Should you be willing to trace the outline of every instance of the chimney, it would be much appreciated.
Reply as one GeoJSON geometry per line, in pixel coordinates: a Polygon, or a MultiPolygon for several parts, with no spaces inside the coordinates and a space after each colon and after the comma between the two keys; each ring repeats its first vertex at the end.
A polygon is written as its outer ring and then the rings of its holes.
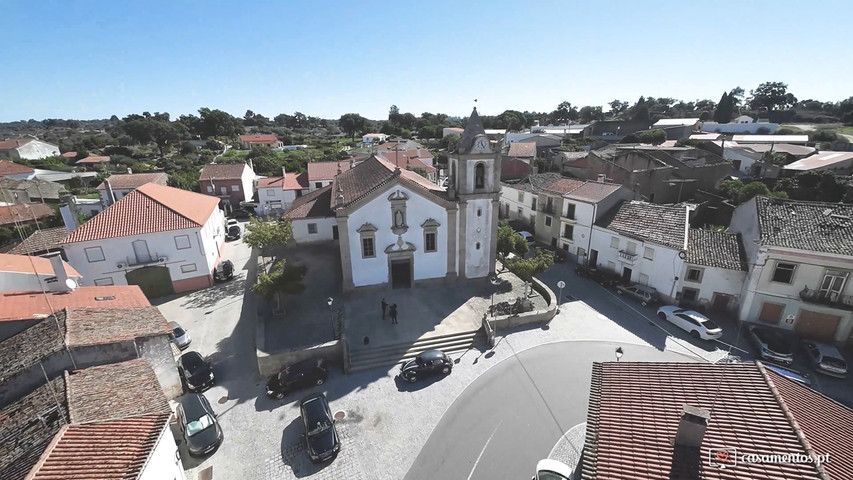
{"type": "Polygon", "coordinates": [[[680,420],[675,440],[675,447],[700,448],[707,427],[710,420],[710,412],[706,409],[686,404],[684,404],[682,416],[680,420]]]}
{"type": "Polygon", "coordinates": [[[48,284],[50,290],[63,292],[71,290],[68,283],[69,278],[65,270],[64,263],[60,254],[61,253],[55,253],[48,256],[52,267],[56,281],[48,284]]]}
{"type": "Polygon", "coordinates": [[[338,195],[336,196],[335,205],[336,208],[342,207],[344,203],[344,197],[342,189],[340,185],[338,187],[338,195]]]}
{"type": "Polygon", "coordinates": [[[107,194],[107,207],[115,203],[115,197],[110,183],[108,179],[105,179],[104,182],[106,188],[107,194]]]}
{"type": "Polygon", "coordinates": [[[127,169],[127,174],[131,174],[133,173],[131,168],[129,166],[127,169]]]}
{"type": "Polygon", "coordinates": [[[597,181],[603,183],[605,183],[607,179],[605,174],[598,174],[597,177],[597,181]]]}
{"type": "Polygon", "coordinates": [[[282,178],[286,177],[286,170],[284,166],[282,166],[282,178]]]}
{"type": "Polygon", "coordinates": [[[74,230],[78,225],[76,218],[76,214],[77,210],[74,204],[74,197],[70,195],[67,195],[60,198],[67,205],[62,205],[60,208],[60,213],[66,228],[69,232],[74,230]]]}

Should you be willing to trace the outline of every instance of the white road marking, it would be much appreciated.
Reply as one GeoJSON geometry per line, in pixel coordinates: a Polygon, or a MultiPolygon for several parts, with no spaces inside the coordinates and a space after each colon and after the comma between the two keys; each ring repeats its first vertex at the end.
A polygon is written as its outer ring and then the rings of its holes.
{"type": "Polygon", "coordinates": [[[502,420],[495,428],[485,444],[482,449],[476,460],[468,477],[467,480],[471,480],[472,477],[476,468],[491,440],[502,423],[502,420]]]}

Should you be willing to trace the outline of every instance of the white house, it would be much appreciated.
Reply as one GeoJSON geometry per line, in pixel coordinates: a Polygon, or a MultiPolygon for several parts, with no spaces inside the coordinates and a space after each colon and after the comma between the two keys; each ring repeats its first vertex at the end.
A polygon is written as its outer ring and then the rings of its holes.
{"type": "Polygon", "coordinates": [[[837,175],[848,175],[853,174],[853,152],[822,151],[811,156],[796,161],[785,166],[784,170],[794,173],[799,173],[805,171],[814,171],[816,170],[829,171],[837,175]]]}
{"type": "Polygon", "coordinates": [[[615,206],[593,226],[588,261],[589,265],[620,275],[624,283],[637,283],[655,288],[663,299],[671,301],[675,299],[680,275],[683,270],[684,257],[688,246],[689,212],[690,207],[686,205],[668,205],[654,204],[638,201],[628,201],[615,206]]]}
{"type": "Polygon", "coordinates": [[[103,182],[96,187],[98,191],[101,201],[104,207],[108,206],[120,199],[137,188],[148,183],[154,183],[162,185],[167,185],[168,181],[168,175],[163,172],[156,172],[152,173],[120,174],[111,175],[103,182]]]}
{"type": "Polygon", "coordinates": [[[518,220],[527,224],[531,230],[535,230],[537,206],[539,201],[539,195],[543,192],[544,188],[563,177],[555,172],[530,175],[523,179],[516,182],[501,182],[500,213],[501,218],[509,220],[518,220]]]}
{"type": "Polygon", "coordinates": [[[75,269],[63,261],[57,252],[49,258],[35,256],[8,254],[0,254],[0,292],[28,292],[45,290],[54,292],[70,290],[65,281],[71,278],[75,284],[79,284],[82,277],[75,269]]]}
{"type": "Polygon", "coordinates": [[[254,197],[255,182],[256,176],[250,159],[248,163],[228,164],[209,164],[202,169],[199,179],[200,191],[204,194],[217,197],[225,204],[236,207],[243,201],[252,201],[254,197]]]}
{"type": "Polygon", "coordinates": [[[738,234],[718,231],[690,228],[688,235],[688,245],[684,262],[684,268],[679,277],[680,281],[677,296],[681,304],[696,305],[712,310],[736,313],[739,307],[741,294],[748,268],[742,241],[738,234]]]}
{"type": "Polygon", "coordinates": [[[331,184],[296,200],[285,218],[293,218],[294,240],[310,241],[310,235],[316,235],[318,239],[339,238],[344,290],[373,285],[409,287],[425,282],[486,277],[494,271],[498,217],[500,158],[493,150],[475,108],[469,119],[456,152],[449,158],[450,182],[446,190],[414,172],[402,169],[377,154],[348,170],[338,173],[331,184]]]}
{"type": "Polygon", "coordinates": [[[306,172],[299,173],[293,172],[288,173],[283,171],[283,176],[263,178],[259,179],[258,184],[258,198],[261,208],[262,215],[268,215],[276,211],[285,211],[289,209],[294,200],[309,192],[308,175],[306,172]]]}
{"type": "Polygon", "coordinates": [[[69,262],[83,277],[83,285],[138,285],[150,297],[202,288],[213,284],[212,273],[219,261],[224,241],[224,217],[217,198],[166,186],[150,183],[138,188],[74,230],[60,242],[69,262]]]}
{"type": "Polygon", "coordinates": [[[0,141],[0,158],[9,158],[15,160],[35,160],[53,156],[58,156],[60,153],[58,146],[47,143],[34,138],[20,138],[16,139],[8,139],[4,141],[0,141]]]}
{"type": "Polygon", "coordinates": [[[277,149],[283,148],[284,144],[273,134],[245,134],[239,136],[239,141],[242,149],[251,149],[258,146],[265,146],[274,149],[279,148],[277,149]]]}
{"type": "Polygon", "coordinates": [[[745,282],[738,316],[741,321],[772,325],[794,331],[797,335],[829,342],[850,343],[853,332],[853,288],[851,280],[853,269],[853,205],[773,199],[761,196],[747,201],[735,210],[728,230],[741,234],[750,271],[745,282]]]}
{"type": "Polygon", "coordinates": [[[376,144],[385,142],[388,139],[388,135],[381,133],[368,133],[363,135],[362,139],[362,143],[367,144],[376,144]]]}

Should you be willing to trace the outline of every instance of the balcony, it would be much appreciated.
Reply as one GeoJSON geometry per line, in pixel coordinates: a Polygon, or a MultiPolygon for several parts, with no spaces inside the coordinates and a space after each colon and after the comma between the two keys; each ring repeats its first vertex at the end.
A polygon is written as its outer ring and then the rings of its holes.
{"type": "Polygon", "coordinates": [[[805,287],[800,293],[800,298],[806,302],[823,305],[844,310],[853,311],[853,296],[849,295],[842,295],[836,292],[830,292],[811,289],[805,287]]]}
{"type": "Polygon", "coordinates": [[[161,263],[165,263],[168,259],[164,256],[161,256],[156,253],[152,252],[148,258],[139,258],[135,256],[127,257],[126,258],[125,266],[130,267],[136,267],[149,265],[161,263]]]}
{"type": "Polygon", "coordinates": [[[545,204],[543,205],[539,205],[538,210],[539,211],[546,214],[551,214],[552,216],[555,212],[555,209],[553,205],[549,205],[545,204]]]}
{"type": "Polygon", "coordinates": [[[618,254],[620,262],[629,264],[633,265],[635,262],[638,254],[620,250],[618,254]]]}

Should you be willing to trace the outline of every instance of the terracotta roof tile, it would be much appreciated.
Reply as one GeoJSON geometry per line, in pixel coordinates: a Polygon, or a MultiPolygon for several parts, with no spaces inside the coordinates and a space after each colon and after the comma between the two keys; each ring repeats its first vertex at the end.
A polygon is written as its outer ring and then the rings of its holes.
{"type": "Polygon", "coordinates": [[[532,157],[536,156],[536,143],[532,142],[512,142],[510,146],[507,156],[514,157],[532,157]]]}
{"type": "Polygon", "coordinates": [[[687,255],[685,259],[686,263],[726,269],[744,271],[748,270],[745,253],[740,235],[731,233],[699,229],[689,229],[687,255]]]}
{"type": "MultiPolygon", "coordinates": [[[[112,188],[117,189],[130,189],[137,188],[147,183],[156,183],[166,185],[169,176],[163,172],[155,172],[153,173],[121,174],[114,174],[107,178],[112,188]]],[[[103,182],[96,187],[97,190],[105,190],[107,185],[103,182]]]]}
{"type": "Polygon", "coordinates": [[[17,255],[36,254],[60,249],[59,242],[68,235],[68,230],[64,227],[57,227],[55,228],[37,230],[24,240],[9,251],[8,253],[17,255]]]}
{"type": "MultiPolygon", "coordinates": [[[[0,160],[0,177],[7,175],[19,174],[28,173],[33,173],[34,169],[28,166],[15,163],[9,160],[0,160]]],[[[0,150],[5,149],[0,145],[0,150]]],[[[5,142],[0,142],[1,145],[5,142]]]]}
{"type": "Polygon", "coordinates": [[[788,200],[777,200],[761,196],[755,198],[761,243],[765,245],[849,256],[853,256],[853,204],[811,202],[788,200]]]}
{"type": "MultiPolygon", "coordinates": [[[[45,358],[64,349],[65,321],[65,311],[58,311],[55,318],[51,317],[44,319],[31,327],[7,339],[0,342],[0,383],[4,383],[21,372],[25,371],[45,358]]],[[[28,315],[20,318],[33,318],[28,315]]]]}
{"type": "Polygon", "coordinates": [[[109,162],[110,158],[109,156],[90,156],[83,159],[77,161],[76,164],[95,164],[109,162]]]}
{"type": "Polygon", "coordinates": [[[279,176],[275,177],[261,178],[258,183],[258,188],[272,188],[277,187],[283,190],[301,190],[309,188],[308,175],[306,172],[286,172],[284,177],[279,176]]]}
{"type": "Polygon", "coordinates": [[[530,175],[519,181],[515,182],[505,182],[502,184],[514,189],[534,193],[539,193],[544,191],[546,187],[563,178],[560,174],[548,172],[530,175]]]}
{"type": "Polygon", "coordinates": [[[219,180],[228,179],[238,179],[242,178],[243,171],[248,168],[248,164],[242,163],[236,163],[234,164],[209,164],[204,167],[200,175],[199,181],[219,180]]]}
{"type": "Polygon", "coordinates": [[[300,219],[301,218],[319,218],[333,216],[334,212],[331,209],[331,193],[332,185],[327,185],[326,187],[319,189],[297,198],[293,202],[287,212],[283,214],[282,218],[300,219]]]}
{"type": "Polygon", "coordinates": [[[64,244],[151,233],[200,227],[206,223],[218,206],[219,198],[161,185],[150,183],[142,186],[128,194],[106,209],[71,232],[61,243],[64,244]]]}
{"type": "Polygon", "coordinates": [[[113,343],[147,337],[170,334],[171,330],[166,319],[155,306],[137,306],[139,307],[97,308],[71,307],[66,308],[66,338],[69,345],[80,346],[113,343]]]}
{"type": "Polygon", "coordinates": [[[343,161],[332,161],[330,162],[309,162],[307,165],[308,180],[311,182],[332,180],[337,174],[339,169],[344,172],[348,171],[351,167],[351,162],[343,161]]]}
{"type": "Polygon", "coordinates": [[[502,180],[513,180],[525,177],[532,173],[532,168],[530,164],[521,160],[513,158],[503,158],[501,166],[501,174],[502,180]]]}
{"type": "Polygon", "coordinates": [[[586,181],[583,185],[568,194],[566,198],[573,198],[593,202],[600,202],[617,191],[623,186],[618,184],[590,181],[586,181]]]}
{"type": "Polygon", "coordinates": [[[71,423],[82,423],[151,414],[171,414],[171,409],[151,366],[146,359],[135,359],[123,362],[87,368],[73,372],[66,376],[70,419],[71,423]]]}
{"type": "Polygon", "coordinates": [[[68,307],[118,308],[127,307],[150,306],[149,302],[138,285],[128,285],[124,286],[114,285],[112,286],[81,286],[70,292],[23,292],[0,292],[0,303],[3,307],[0,311],[0,321],[26,319],[31,318],[35,315],[51,313],[51,306],[56,312],[68,307]],[[49,299],[49,305],[45,298],[49,299]]]}
{"type": "Polygon", "coordinates": [[[543,187],[545,188],[543,190],[561,195],[565,195],[574,191],[583,186],[584,182],[585,181],[572,178],[561,178],[543,187]]]}
{"type": "Polygon", "coordinates": [[[18,222],[24,223],[29,222],[46,217],[54,215],[56,212],[52,207],[46,204],[38,203],[30,204],[17,204],[6,206],[0,206],[0,225],[9,225],[18,222]]]}
{"type": "Polygon", "coordinates": [[[397,151],[392,150],[390,151],[383,151],[377,154],[387,161],[403,169],[413,170],[420,167],[430,173],[437,170],[433,167],[424,163],[420,158],[428,158],[426,157],[417,157],[417,150],[397,151]]]}
{"type": "MultiPolygon", "coordinates": [[[[775,392],[775,377],[766,374],[762,366],[753,364],[648,363],[594,363],[587,423],[586,441],[582,471],[584,480],[597,480],[627,478],[657,479],[688,478],[679,475],[681,449],[675,451],[673,444],[684,404],[709,409],[711,417],[700,448],[701,479],[819,479],[818,469],[812,464],[741,463],[729,470],[707,468],[708,448],[738,448],[738,454],[758,454],[805,453],[805,446],[800,437],[802,433],[788,415],[783,401],[775,392]]],[[[818,403],[806,415],[834,422],[834,411],[818,403]]],[[[823,433],[839,445],[849,445],[850,431],[842,432],[834,428],[823,433]]],[[[785,385],[802,393],[807,387],[785,385]]],[[[849,420],[851,411],[841,412],[849,420]]]]}
{"type": "MultiPolygon", "coordinates": [[[[50,259],[36,256],[31,257],[26,255],[4,254],[0,254],[0,272],[34,273],[33,271],[39,274],[53,276],[54,272],[50,259]]],[[[73,277],[82,277],[72,266],[67,263],[63,261],[66,274],[73,277]]]]}
{"type": "Polygon", "coordinates": [[[239,136],[240,141],[251,143],[261,143],[265,144],[270,143],[276,143],[280,141],[275,135],[271,134],[245,134],[239,136]]]}
{"type": "MultiPolygon", "coordinates": [[[[343,195],[343,205],[347,206],[357,201],[371,192],[394,179],[398,174],[396,165],[386,160],[380,155],[374,155],[350,170],[336,176],[332,185],[332,202],[336,204],[339,193],[343,195]]],[[[404,169],[399,169],[399,176],[417,185],[426,190],[439,194],[443,194],[444,190],[418,174],[404,169]]]]}
{"type": "Polygon", "coordinates": [[[63,428],[39,461],[29,478],[33,480],[66,480],[70,479],[85,480],[136,479],[142,471],[153,451],[159,438],[168,427],[170,414],[151,414],[135,417],[94,423],[71,425],[63,428]]]}
{"type": "Polygon", "coordinates": [[[62,152],[61,157],[68,158],[72,158],[76,157],[77,153],[76,151],[69,151],[64,153],[63,154],[62,152]]]}
{"type": "Polygon", "coordinates": [[[659,244],[671,248],[681,250],[687,246],[687,207],[683,205],[666,205],[654,204],[638,201],[620,202],[620,203],[605,214],[596,224],[628,237],[659,244]]]}

